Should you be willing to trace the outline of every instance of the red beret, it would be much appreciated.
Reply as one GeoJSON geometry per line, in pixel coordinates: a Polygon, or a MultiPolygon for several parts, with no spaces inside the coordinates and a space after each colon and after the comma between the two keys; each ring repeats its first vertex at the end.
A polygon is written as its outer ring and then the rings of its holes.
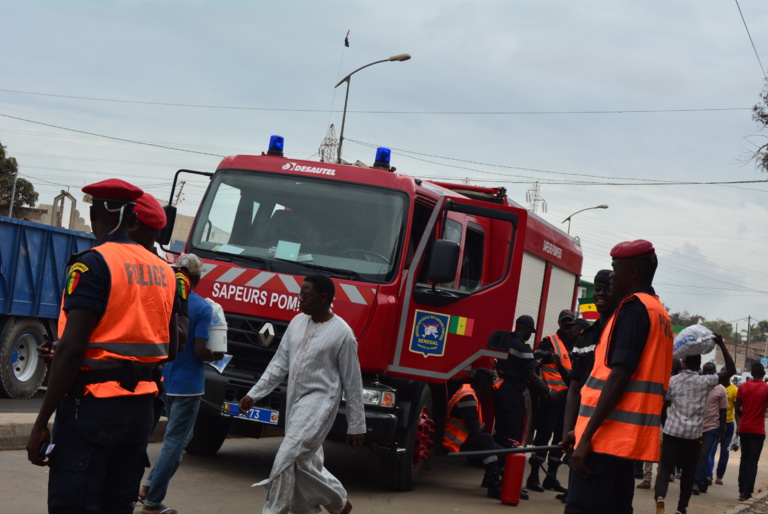
{"type": "Polygon", "coordinates": [[[89,194],[94,198],[111,201],[127,203],[135,202],[143,193],[141,189],[131,184],[119,179],[113,178],[85,186],[81,189],[84,193],[89,194]]]}
{"type": "Polygon", "coordinates": [[[655,257],[655,250],[652,244],[648,241],[640,239],[639,240],[622,242],[614,246],[610,253],[610,256],[615,259],[621,259],[643,257],[655,257]]]}
{"type": "Polygon", "coordinates": [[[136,200],[135,212],[139,221],[150,228],[157,230],[161,230],[166,226],[167,220],[165,212],[162,208],[157,200],[149,193],[145,193],[136,200]]]}

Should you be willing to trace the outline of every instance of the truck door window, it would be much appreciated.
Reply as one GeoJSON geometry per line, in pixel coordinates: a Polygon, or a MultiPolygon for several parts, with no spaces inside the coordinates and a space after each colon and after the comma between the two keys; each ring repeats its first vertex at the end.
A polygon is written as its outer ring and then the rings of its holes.
{"type": "Polygon", "coordinates": [[[484,229],[472,223],[468,223],[466,234],[466,241],[462,261],[459,285],[459,290],[466,291],[475,291],[484,285],[482,280],[483,272],[485,237],[484,229]]]}
{"type": "MultiPolygon", "coordinates": [[[[446,221],[443,236],[443,238],[457,243],[461,245],[462,241],[463,225],[458,221],[448,218],[446,221]]],[[[455,289],[456,283],[455,278],[453,281],[440,284],[440,286],[452,289],[455,289]]]]}

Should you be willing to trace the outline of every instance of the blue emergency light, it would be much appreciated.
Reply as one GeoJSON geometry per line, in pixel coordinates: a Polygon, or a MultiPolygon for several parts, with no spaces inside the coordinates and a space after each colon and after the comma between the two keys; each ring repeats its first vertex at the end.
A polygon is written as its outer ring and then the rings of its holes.
{"type": "Polygon", "coordinates": [[[377,150],[375,160],[373,167],[378,168],[390,168],[391,150],[385,147],[379,147],[377,150]]]}
{"type": "Polygon", "coordinates": [[[270,139],[267,155],[271,155],[283,157],[284,141],[284,137],[277,135],[273,135],[270,139]]]}

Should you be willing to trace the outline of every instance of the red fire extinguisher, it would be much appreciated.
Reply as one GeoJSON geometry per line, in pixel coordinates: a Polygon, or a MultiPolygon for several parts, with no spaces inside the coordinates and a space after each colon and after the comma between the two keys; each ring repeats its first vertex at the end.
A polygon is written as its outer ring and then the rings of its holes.
{"type": "Polygon", "coordinates": [[[526,458],[523,453],[516,453],[514,454],[507,454],[505,462],[505,469],[502,484],[502,488],[500,500],[503,504],[515,506],[519,504],[522,487],[523,478],[525,469],[526,458]]]}

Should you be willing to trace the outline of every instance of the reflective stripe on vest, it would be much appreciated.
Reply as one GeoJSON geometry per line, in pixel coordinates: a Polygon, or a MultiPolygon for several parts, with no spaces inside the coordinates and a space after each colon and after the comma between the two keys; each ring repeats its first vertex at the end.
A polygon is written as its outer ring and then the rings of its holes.
{"type": "MultiPolygon", "coordinates": [[[[175,274],[169,264],[139,245],[109,242],[94,248],[104,259],[110,274],[110,286],[109,295],[104,313],[90,335],[81,370],[120,368],[120,361],[127,360],[141,363],[142,367],[151,368],[167,357],[170,338],[169,327],[176,290],[175,274]]],[[[135,390],[131,392],[119,386],[117,381],[87,384],[84,391],[100,398],[157,393],[156,383],[149,381],[140,381],[135,390]]],[[[68,315],[62,310],[59,321],[59,338],[63,333],[68,315]]]]}
{"type": "MultiPolygon", "coordinates": [[[[543,365],[541,369],[542,380],[552,389],[559,390],[566,390],[567,386],[555,363],[543,365]]],[[[557,335],[558,334],[554,334],[549,337],[555,352],[560,358],[562,365],[569,372],[572,368],[570,357],[565,346],[557,335]]]]}
{"type": "Polygon", "coordinates": [[[453,396],[450,400],[447,407],[446,421],[444,430],[443,447],[452,452],[459,452],[461,446],[469,436],[469,432],[463,419],[452,416],[452,412],[454,407],[465,403],[465,407],[473,403],[466,400],[460,401],[470,396],[474,401],[477,411],[479,423],[483,425],[482,414],[479,402],[475,392],[469,384],[464,384],[453,396]]]}
{"type": "Polygon", "coordinates": [[[649,335],[639,363],[632,375],[630,381],[619,402],[594,433],[591,441],[592,451],[635,460],[657,461],[659,457],[660,415],[671,372],[673,342],[671,325],[668,314],[657,297],[643,293],[638,293],[623,300],[606,325],[595,353],[595,363],[590,375],[581,391],[581,403],[575,430],[577,446],[594,411],[610,373],[607,363],[608,350],[617,317],[624,302],[632,298],[638,298],[647,309],[650,323],[649,335]]]}

